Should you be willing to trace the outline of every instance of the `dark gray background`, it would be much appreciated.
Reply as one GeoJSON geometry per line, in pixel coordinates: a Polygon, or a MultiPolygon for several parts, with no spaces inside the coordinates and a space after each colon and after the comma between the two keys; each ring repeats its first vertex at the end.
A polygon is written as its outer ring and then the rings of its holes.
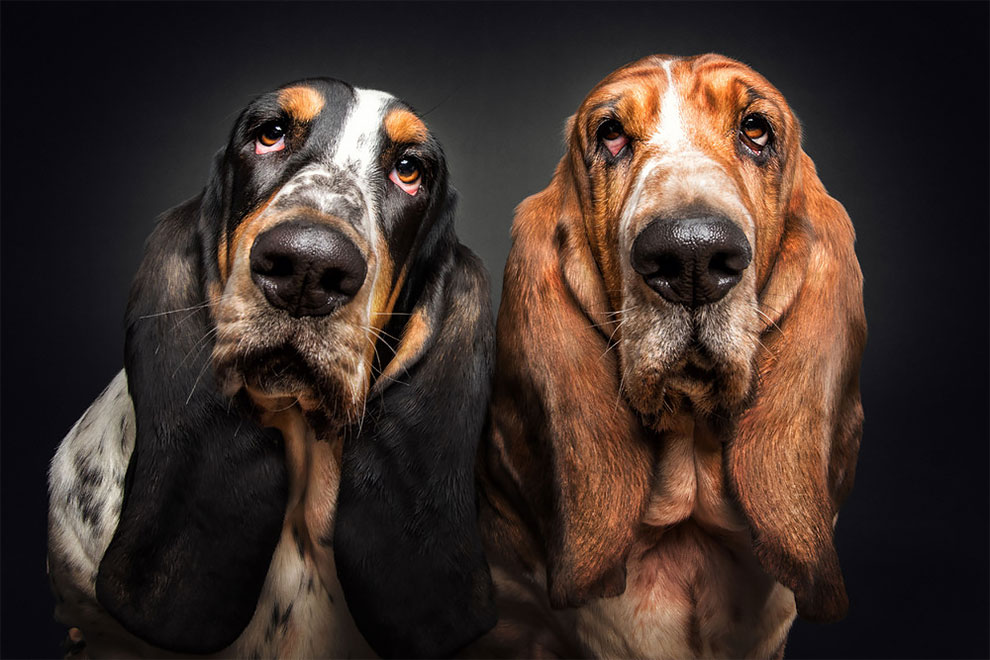
{"type": "Polygon", "coordinates": [[[837,538],[852,605],[848,619],[828,627],[797,622],[788,648],[789,657],[987,657],[988,648],[988,243],[988,4],[622,4],[74,5],[2,5],[2,579],[2,656],[56,656],[62,632],[51,619],[53,603],[45,582],[45,470],[59,440],[122,364],[122,315],[127,290],[155,216],[199,191],[239,109],[253,96],[292,79],[323,74],[390,91],[417,107],[445,147],[461,201],[458,229],[463,241],[484,256],[497,300],[514,205],[546,184],[562,151],[562,125],[594,83],[616,67],[650,53],[720,52],[749,63],[782,90],[805,124],[805,144],[830,192],[845,204],[857,227],[870,333],[861,379],[866,423],[856,488],[840,519],[837,538]]]}

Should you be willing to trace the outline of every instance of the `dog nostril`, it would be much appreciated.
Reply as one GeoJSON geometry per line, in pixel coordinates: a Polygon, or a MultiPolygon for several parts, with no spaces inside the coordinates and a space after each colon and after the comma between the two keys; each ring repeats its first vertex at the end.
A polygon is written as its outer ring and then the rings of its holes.
{"type": "Polygon", "coordinates": [[[270,256],[272,257],[263,258],[253,265],[253,271],[265,276],[274,277],[287,277],[293,275],[295,267],[293,260],[289,257],[285,256],[270,256]]]}
{"type": "Polygon", "coordinates": [[[276,257],[273,261],[269,274],[273,276],[287,276],[293,274],[294,266],[292,259],[287,257],[276,257]]]}
{"type": "Polygon", "coordinates": [[[671,279],[677,278],[683,272],[683,265],[682,260],[675,255],[669,254],[665,254],[659,256],[656,260],[656,269],[653,273],[649,275],[650,278],[671,279]]]}
{"type": "Polygon", "coordinates": [[[733,277],[737,276],[746,268],[748,264],[743,254],[736,252],[716,252],[712,257],[708,267],[709,270],[712,274],[725,277],[733,277]]]}
{"type": "Polygon", "coordinates": [[[333,268],[325,271],[321,277],[318,285],[326,292],[339,292],[345,295],[352,295],[357,291],[352,291],[353,287],[353,282],[349,281],[354,279],[351,274],[339,269],[333,268]]]}

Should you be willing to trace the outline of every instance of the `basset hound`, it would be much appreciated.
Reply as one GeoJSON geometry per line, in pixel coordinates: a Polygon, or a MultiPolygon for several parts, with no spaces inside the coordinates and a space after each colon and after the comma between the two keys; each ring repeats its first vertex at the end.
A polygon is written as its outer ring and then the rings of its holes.
{"type": "Polygon", "coordinates": [[[851,490],[862,422],[858,376],[865,335],[861,272],[853,249],[855,232],[843,207],[827,194],[801,144],[801,128],[783,96],[759,74],[737,62],[711,53],[693,58],[650,56],[611,73],[591,91],[567,126],[567,150],[549,186],[517,208],[498,321],[491,429],[479,452],[482,531],[497,591],[499,624],[474,647],[474,655],[634,657],[771,657],[781,654],[795,614],[814,621],[835,621],[847,612],[847,596],[832,538],[838,508],[851,490]]]}
{"type": "Polygon", "coordinates": [[[127,305],[124,369],[74,426],[57,451],[50,469],[49,563],[58,621],[81,629],[88,655],[212,654],[237,657],[442,656],[474,638],[495,623],[490,579],[476,522],[474,461],[488,405],[494,348],[486,272],[478,259],[459,242],[454,231],[454,197],[440,145],[412,109],[390,95],[325,78],[295,82],[256,99],[241,113],[201,195],[162,215],[149,241],[127,305]]]}

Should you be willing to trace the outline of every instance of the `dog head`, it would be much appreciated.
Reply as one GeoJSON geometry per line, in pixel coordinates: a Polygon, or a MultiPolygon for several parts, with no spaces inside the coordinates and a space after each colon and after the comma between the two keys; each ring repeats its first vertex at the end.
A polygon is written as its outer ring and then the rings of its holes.
{"type": "MultiPolygon", "coordinates": [[[[557,476],[546,492],[532,493],[546,539],[551,597],[558,604],[577,604],[592,596],[613,595],[624,590],[624,559],[648,499],[654,461],[646,431],[664,433],[684,413],[713,428],[726,445],[727,481],[754,530],[756,552],[769,572],[795,591],[799,612],[808,618],[833,619],[845,612],[846,598],[831,537],[835,512],[851,486],[862,419],[857,376],[865,337],[861,274],[853,249],[854,232],[842,205],[827,195],[808,156],[801,150],[800,124],[779,91],[751,68],[717,54],[689,58],[650,56],[610,74],[590,92],[568,124],[566,152],[549,187],[519,206],[498,324],[499,350],[494,409],[504,438],[546,434],[544,456],[532,455],[533,464],[549,463],[557,476]]],[[[533,455],[531,438],[507,452],[533,455]]]]}
{"type": "Polygon", "coordinates": [[[286,512],[286,471],[278,434],[262,427],[282,410],[297,409],[320,439],[343,439],[339,493],[316,534],[333,550],[338,575],[357,626],[381,655],[436,655],[450,652],[491,625],[490,581],[475,528],[472,459],[486,409],[492,348],[486,274],[477,259],[458,243],[453,229],[454,198],[440,145],[412,110],[390,95],[324,78],[293,83],[256,99],[239,115],[226,148],[217,155],[210,182],[201,196],[164,215],[150,240],[129,301],[125,365],[137,420],[137,440],[128,475],[120,524],[102,563],[97,588],[99,600],[133,632],[164,649],[197,652],[217,651],[232,642],[251,618],[286,512]]]}

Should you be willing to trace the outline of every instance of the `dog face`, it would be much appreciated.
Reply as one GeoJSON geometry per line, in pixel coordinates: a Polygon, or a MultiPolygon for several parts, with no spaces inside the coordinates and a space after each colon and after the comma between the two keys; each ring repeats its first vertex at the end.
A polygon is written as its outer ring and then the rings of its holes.
{"type": "Polygon", "coordinates": [[[623,593],[626,556],[642,522],[657,475],[655,438],[693,428],[718,440],[726,494],[745,514],[755,539],[754,550],[767,572],[794,591],[801,616],[822,620],[841,617],[847,603],[831,532],[837,509],[851,488],[862,421],[858,376],[865,335],[861,274],[854,250],[854,230],[845,209],[827,194],[810,159],[800,148],[800,127],[780,93],[751,69],[720,55],[687,58],[650,56],[616,71],[593,89],[567,127],[568,149],[548,187],[524,201],[517,210],[498,321],[498,363],[492,409],[494,462],[510,456],[514,466],[504,474],[533,506],[547,558],[550,602],[564,607],[623,593]]]}
{"type": "Polygon", "coordinates": [[[716,55],[688,59],[648,58],[612,73],[591,91],[573,121],[574,144],[588,177],[589,233],[606,281],[612,309],[620,310],[616,334],[625,394],[641,413],[654,416],[679,407],[683,399],[703,414],[738,410],[752,390],[758,339],[767,322],[757,297],[760,286],[765,281],[783,231],[786,198],[798,161],[798,123],[781,94],[759,74],[736,62],[716,55]]]}
{"type": "Polygon", "coordinates": [[[135,412],[136,435],[119,523],[101,563],[95,590],[100,603],[134,635],[164,649],[200,653],[219,651],[236,639],[252,616],[272,558],[286,515],[289,486],[320,501],[307,510],[305,523],[319,550],[314,552],[322,574],[335,575],[347,598],[347,610],[371,646],[381,655],[444,656],[493,624],[491,585],[476,527],[472,462],[487,408],[493,347],[486,272],[454,234],[454,201],[441,148],[410,108],[387,94],[320,78],[294,83],[254,100],[239,117],[202,196],[164,214],[149,241],[128,303],[125,369],[135,412]],[[308,452],[340,464],[294,467],[289,475],[280,436],[267,425],[302,438],[333,442],[333,451],[308,452]],[[298,483],[310,471],[326,476],[320,484],[298,483]],[[321,485],[335,492],[312,494],[321,485]]]}
{"type": "Polygon", "coordinates": [[[256,401],[270,407],[297,400],[305,411],[342,425],[358,421],[375,368],[375,347],[409,272],[403,266],[423,225],[433,222],[447,200],[446,169],[440,148],[421,121],[408,107],[385,93],[352,88],[336,81],[322,80],[290,85],[255,101],[240,115],[221,166],[227,174],[213,203],[220,206],[217,253],[217,282],[212,292],[218,340],[212,354],[223,389],[229,396],[246,387],[256,401]]]}

